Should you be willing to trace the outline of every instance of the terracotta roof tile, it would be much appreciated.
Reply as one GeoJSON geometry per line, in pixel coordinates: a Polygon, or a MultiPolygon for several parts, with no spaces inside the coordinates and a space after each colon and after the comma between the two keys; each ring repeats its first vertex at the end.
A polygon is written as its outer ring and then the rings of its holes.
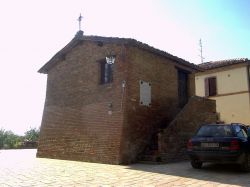
{"type": "Polygon", "coordinates": [[[226,60],[214,61],[207,62],[197,65],[204,70],[206,70],[222,67],[231,65],[235,64],[246,63],[248,62],[249,64],[249,59],[247,58],[239,58],[235,59],[230,59],[226,60]]]}

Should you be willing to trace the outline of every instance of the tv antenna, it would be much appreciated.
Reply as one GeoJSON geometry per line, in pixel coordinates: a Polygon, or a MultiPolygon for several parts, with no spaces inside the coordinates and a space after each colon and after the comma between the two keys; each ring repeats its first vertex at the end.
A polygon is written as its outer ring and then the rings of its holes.
{"type": "Polygon", "coordinates": [[[200,38],[199,42],[200,52],[200,56],[199,54],[201,61],[201,63],[204,63],[204,59],[205,59],[203,56],[203,50],[202,41],[200,38]]]}

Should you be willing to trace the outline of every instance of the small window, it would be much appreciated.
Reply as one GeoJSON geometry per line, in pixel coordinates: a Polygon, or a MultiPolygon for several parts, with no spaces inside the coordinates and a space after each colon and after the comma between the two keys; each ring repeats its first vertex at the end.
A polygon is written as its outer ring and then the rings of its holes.
{"type": "Polygon", "coordinates": [[[109,64],[105,62],[107,61],[104,60],[100,62],[100,84],[104,84],[111,83],[113,80],[113,64],[109,64]]]}
{"type": "Polygon", "coordinates": [[[206,78],[205,81],[205,95],[206,97],[210,96],[214,96],[217,95],[217,84],[216,77],[208,77],[210,78],[206,78]]]}

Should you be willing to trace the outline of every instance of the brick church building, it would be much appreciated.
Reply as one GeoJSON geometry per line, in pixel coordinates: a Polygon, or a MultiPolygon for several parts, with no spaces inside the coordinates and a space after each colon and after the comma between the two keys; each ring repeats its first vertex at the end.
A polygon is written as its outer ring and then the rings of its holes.
{"type": "Polygon", "coordinates": [[[182,59],[133,39],[93,36],[83,35],[83,31],[78,31],[74,38],[62,49],[51,58],[38,72],[47,74],[47,89],[39,142],[37,156],[42,157],[65,159],[116,164],[127,164],[138,161],[147,150],[156,150],[158,157],[162,156],[162,161],[165,158],[176,157],[177,152],[183,151],[177,143],[184,145],[187,138],[182,139],[182,131],[192,133],[201,121],[215,121],[215,103],[209,100],[192,97],[195,91],[194,72],[201,71],[199,67],[182,59]],[[167,156],[169,144],[179,147],[175,152],[167,156]],[[196,127],[190,130],[188,125],[196,127]],[[181,124],[186,125],[185,131],[181,124]],[[198,107],[201,113],[197,114],[198,107]],[[170,138],[175,133],[175,137],[170,138]]]}

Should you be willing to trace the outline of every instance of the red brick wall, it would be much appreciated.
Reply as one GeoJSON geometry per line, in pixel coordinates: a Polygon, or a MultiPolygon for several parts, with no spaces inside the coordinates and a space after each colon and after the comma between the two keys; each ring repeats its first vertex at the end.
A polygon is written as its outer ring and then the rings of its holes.
{"type": "MultiPolygon", "coordinates": [[[[182,66],[177,63],[162,57],[138,48],[132,47],[128,50],[128,56],[127,60],[128,68],[128,74],[126,92],[127,92],[125,112],[122,148],[122,159],[124,163],[136,162],[138,154],[140,154],[150,142],[152,135],[157,132],[161,124],[170,122],[180,109],[178,107],[178,94],[177,71],[176,67],[186,70],[191,70],[182,66]],[[146,81],[151,83],[151,89],[152,105],[149,107],[139,105],[140,98],[139,81],[141,80],[146,81]]],[[[190,91],[190,93],[194,93],[194,91],[190,91]]],[[[193,89],[192,85],[190,88],[193,89]]]]}
{"type": "Polygon", "coordinates": [[[122,88],[121,84],[124,79],[124,73],[123,50],[125,50],[122,46],[105,44],[101,47],[95,43],[84,41],[82,45],[75,47],[71,52],[66,55],[65,60],[61,61],[49,71],[48,75],[46,100],[45,104],[38,150],[37,156],[44,157],[67,159],[117,164],[121,163],[120,152],[120,146],[123,121],[123,114],[121,109],[122,93],[122,88]],[[113,83],[105,85],[99,85],[100,76],[99,65],[97,61],[104,58],[111,50],[117,55],[114,67],[114,79],[113,83]],[[108,114],[110,102],[112,105],[112,115],[108,114]]]}
{"type": "MultiPolygon", "coordinates": [[[[178,100],[177,67],[186,70],[190,70],[189,68],[183,67],[177,63],[139,48],[113,44],[105,44],[101,46],[94,42],[87,41],[83,41],[82,44],[72,49],[65,57],[65,59],[57,63],[48,73],[47,92],[37,156],[55,158],[117,164],[121,163],[126,164],[136,161],[137,155],[143,151],[146,146],[150,143],[150,138],[158,129],[160,125],[171,121],[180,109],[178,107],[178,100]],[[116,53],[116,61],[114,65],[114,70],[113,83],[105,85],[99,85],[100,75],[100,69],[97,61],[103,58],[111,52],[116,53]],[[139,80],[150,82],[152,85],[152,107],[139,106],[139,80]],[[112,115],[108,114],[109,106],[112,102],[112,115]],[[122,81],[126,81],[126,85],[124,93],[122,87],[122,81]]],[[[193,89],[192,80],[190,89],[193,89]]],[[[193,90],[189,93],[195,93],[193,90]]]]}

